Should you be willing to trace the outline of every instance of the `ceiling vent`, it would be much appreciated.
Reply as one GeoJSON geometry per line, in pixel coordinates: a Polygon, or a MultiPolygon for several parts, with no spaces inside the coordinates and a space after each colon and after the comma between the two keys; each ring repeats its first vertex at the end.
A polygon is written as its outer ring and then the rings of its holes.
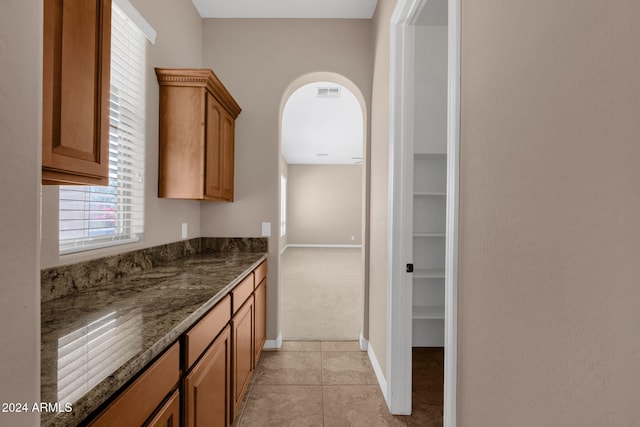
{"type": "Polygon", "coordinates": [[[336,87],[320,87],[318,88],[317,89],[317,97],[320,98],[336,98],[340,97],[341,89],[342,88],[336,87]]]}

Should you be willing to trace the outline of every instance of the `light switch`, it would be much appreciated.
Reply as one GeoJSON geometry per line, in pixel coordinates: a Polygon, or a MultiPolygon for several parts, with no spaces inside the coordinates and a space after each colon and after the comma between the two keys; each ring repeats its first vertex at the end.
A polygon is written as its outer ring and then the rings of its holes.
{"type": "Polygon", "coordinates": [[[265,237],[270,237],[271,235],[271,223],[267,222],[263,222],[265,223],[262,223],[262,236],[265,237]]]}
{"type": "Polygon", "coordinates": [[[188,223],[182,223],[181,228],[181,238],[183,239],[187,239],[188,233],[188,223]]]}

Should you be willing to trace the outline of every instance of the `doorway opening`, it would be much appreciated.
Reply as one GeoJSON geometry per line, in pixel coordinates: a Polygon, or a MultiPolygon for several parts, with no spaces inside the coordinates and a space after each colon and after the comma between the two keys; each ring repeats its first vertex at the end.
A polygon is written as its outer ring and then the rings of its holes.
{"type": "Polygon", "coordinates": [[[391,120],[394,160],[391,173],[400,177],[393,182],[391,207],[392,215],[392,280],[390,288],[390,348],[388,362],[388,404],[393,414],[408,414],[418,409],[412,395],[412,384],[420,374],[411,363],[416,347],[426,348],[435,353],[430,356],[438,365],[436,381],[445,387],[436,389],[442,426],[452,427],[456,426],[457,302],[458,185],[460,133],[459,92],[460,58],[460,0],[399,0],[392,18],[391,60],[391,120]]]}
{"type": "Polygon", "coordinates": [[[316,73],[299,78],[290,85],[283,98],[280,120],[280,200],[279,313],[282,340],[358,341],[363,335],[366,323],[365,310],[365,239],[366,209],[365,108],[364,99],[355,85],[342,76],[331,73],[316,73]]]}

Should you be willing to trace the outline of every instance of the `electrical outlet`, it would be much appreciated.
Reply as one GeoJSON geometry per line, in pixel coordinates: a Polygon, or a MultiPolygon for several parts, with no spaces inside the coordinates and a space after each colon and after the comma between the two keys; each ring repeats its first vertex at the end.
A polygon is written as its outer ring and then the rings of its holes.
{"type": "Polygon", "coordinates": [[[270,237],[271,235],[271,223],[265,222],[263,223],[262,224],[262,236],[265,237],[270,237]]]}
{"type": "Polygon", "coordinates": [[[181,228],[181,238],[183,239],[187,239],[188,235],[188,223],[182,223],[181,228]]]}

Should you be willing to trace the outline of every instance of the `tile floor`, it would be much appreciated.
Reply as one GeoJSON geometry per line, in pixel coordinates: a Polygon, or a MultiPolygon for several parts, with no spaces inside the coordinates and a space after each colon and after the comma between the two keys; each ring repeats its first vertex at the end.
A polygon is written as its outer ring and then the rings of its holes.
{"type": "Polygon", "coordinates": [[[383,426],[418,426],[433,427],[442,425],[442,349],[414,349],[414,410],[412,416],[393,416],[389,413],[366,353],[361,351],[357,342],[323,342],[315,341],[301,342],[287,341],[278,351],[265,351],[254,374],[238,419],[234,425],[238,427],[271,426],[316,426],[339,427],[364,426],[368,427],[383,426]]]}

